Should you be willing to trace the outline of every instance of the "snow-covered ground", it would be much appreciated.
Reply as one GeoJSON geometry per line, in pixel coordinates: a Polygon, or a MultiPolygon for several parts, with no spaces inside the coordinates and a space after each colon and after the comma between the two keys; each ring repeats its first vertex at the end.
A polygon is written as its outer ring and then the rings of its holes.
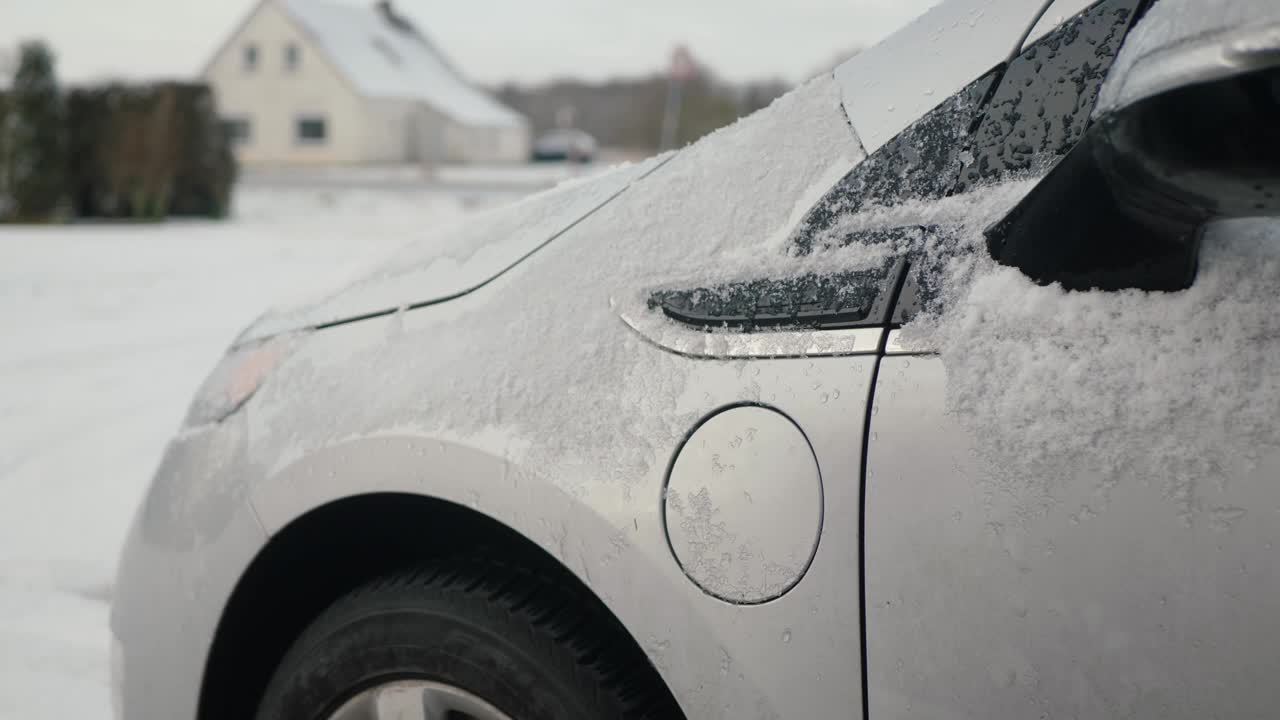
{"type": "Polygon", "coordinates": [[[242,188],[232,221],[42,227],[0,227],[0,719],[104,718],[109,716],[107,616],[116,557],[127,526],[166,441],[179,422],[192,392],[236,333],[267,306],[318,290],[376,261],[425,228],[456,220],[474,204],[497,203],[513,196],[496,193],[478,201],[424,187],[343,190],[332,187],[288,188],[277,185],[242,188]]]}
{"type": "Polygon", "coordinates": [[[542,163],[513,165],[445,166],[397,165],[371,166],[342,166],[318,168],[258,168],[247,171],[246,179],[255,186],[314,187],[330,187],[409,190],[420,189],[446,190],[467,202],[490,199],[494,196],[526,193],[549,188],[566,181],[593,175],[615,163],[640,160],[644,157],[613,150],[602,162],[587,164],[557,163],[542,163]]]}

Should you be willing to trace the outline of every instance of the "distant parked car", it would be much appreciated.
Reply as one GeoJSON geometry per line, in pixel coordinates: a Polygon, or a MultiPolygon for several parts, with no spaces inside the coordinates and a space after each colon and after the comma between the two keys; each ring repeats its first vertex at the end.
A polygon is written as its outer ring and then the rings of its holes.
{"type": "MultiPolygon", "coordinates": [[[[1276,718],[1280,709],[1280,323],[1280,5],[1272,0],[947,0],[895,35],[757,113],[676,152],[602,172],[446,228],[431,229],[383,267],[322,299],[266,315],[239,338],[207,380],[166,452],[130,532],[113,592],[113,685],[126,720],[346,720],[382,718],[529,720],[1276,718]]],[[[539,152],[574,157],[577,133],[561,132],[539,152]]]]}
{"type": "Polygon", "coordinates": [[[557,129],[542,135],[533,143],[533,160],[550,162],[557,161],[580,162],[584,163],[594,161],[598,151],[598,144],[595,138],[584,131],[575,129],[557,129]]]}

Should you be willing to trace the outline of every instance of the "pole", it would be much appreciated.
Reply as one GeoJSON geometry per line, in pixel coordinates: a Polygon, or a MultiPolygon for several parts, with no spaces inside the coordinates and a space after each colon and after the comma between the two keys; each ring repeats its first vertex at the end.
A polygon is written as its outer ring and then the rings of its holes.
{"type": "Polygon", "coordinates": [[[668,83],[668,89],[665,106],[659,150],[664,151],[675,147],[678,137],[679,123],[683,100],[683,80],[677,77],[670,77],[668,83]]]}

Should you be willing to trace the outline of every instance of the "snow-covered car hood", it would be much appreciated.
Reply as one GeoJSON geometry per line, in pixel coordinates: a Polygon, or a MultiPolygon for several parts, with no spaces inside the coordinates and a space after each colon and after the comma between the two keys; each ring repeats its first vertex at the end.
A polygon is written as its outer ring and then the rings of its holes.
{"type": "Polygon", "coordinates": [[[474,291],[516,265],[624,192],[628,187],[668,161],[671,153],[636,163],[619,166],[585,180],[567,182],[547,191],[434,231],[404,247],[384,263],[336,292],[329,293],[314,301],[269,311],[246,329],[236,341],[236,346],[298,329],[317,328],[408,308],[419,307],[452,299],[474,291]]]}

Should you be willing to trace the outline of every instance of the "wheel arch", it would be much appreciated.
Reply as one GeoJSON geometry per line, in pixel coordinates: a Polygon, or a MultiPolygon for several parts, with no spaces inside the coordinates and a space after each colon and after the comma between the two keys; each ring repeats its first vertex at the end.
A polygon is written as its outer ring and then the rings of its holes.
{"type": "MultiPolygon", "coordinates": [[[[301,631],[330,604],[351,590],[378,577],[442,555],[469,553],[499,553],[558,576],[563,582],[575,584],[615,622],[622,640],[643,654],[640,644],[607,604],[552,554],[515,529],[464,505],[420,494],[401,492],[373,492],[331,500],[298,516],[272,535],[241,576],[223,612],[209,652],[200,693],[198,717],[204,720],[252,716],[274,669],[301,631]]],[[[669,686],[650,662],[653,679],[669,692],[669,686]]]]}

